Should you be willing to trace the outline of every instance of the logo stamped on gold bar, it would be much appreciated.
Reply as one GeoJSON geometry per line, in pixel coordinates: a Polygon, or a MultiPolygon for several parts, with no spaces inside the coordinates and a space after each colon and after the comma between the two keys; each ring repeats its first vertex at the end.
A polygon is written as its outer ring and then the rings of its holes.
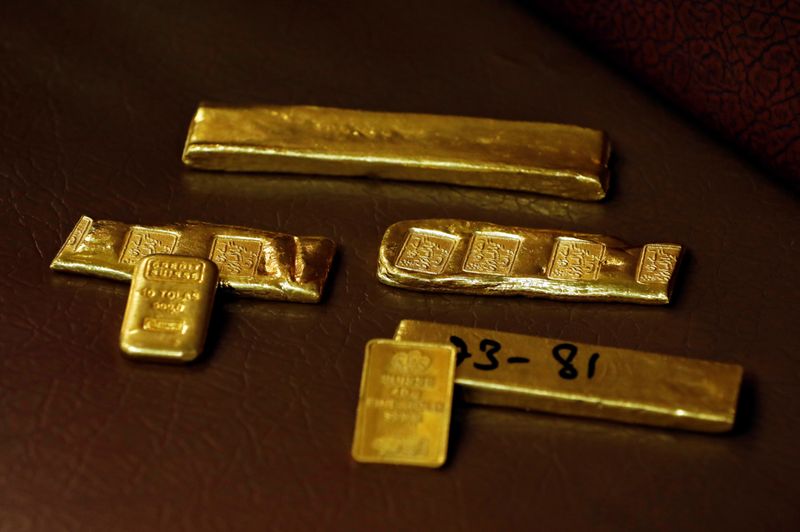
{"type": "Polygon", "coordinates": [[[555,244],[547,270],[548,279],[579,281],[589,281],[598,280],[601,264],[605,256],[606,248],[605,244],[597,242],[592,242],[571,237],[558,237],[555,244]]]}
{"type": "Polygon", "coordinates": [[[481,232],[476,232],[472,238],[462,270],[466,272],[483,274],[504,275],[510,273],[516,258],[521,242],[521,238],[515,235],[481,232]]]}
{"type": "Polygon", "coordinates": [[[255,275],[262,247],[262,241],[258,239],[230,236],[217,236],[214,240],[211,253],[209,258],[217,264],[222,275],[237,277],[247,277],[255,275]]]}
{"type": "Polygon", "coordinates": [[[155,254],[161,254],[168,255],[173,253],[178,241],[178,235],[174,233],[166,231],[153,229],[146,229],[134,226],[130,230],[127,236],[120,258],[120,262],[124,264],[136,264],[144,257],[155,254]]]}
{"type": "Polygon", "coordinates": [[[677,264],[681,250],[680,246],[665,244],[647,244],[643,248],[641,252],[636,274],[636,281],[643,284],[666,284],[668,283],[677,264]]]}
{"type": "Polygon", "coordinates": [[[184,325],[183,320],[170,318],[158,317],[144,317],[142,325],[142,329],[146,331],[176,333],[183,333],[184,325]]]}
{"type": "Polygon", "coordinates": [[[365,356],[352,452],[354,459],[360,462],[373,462],[437,467],[442,465],[446,459],[455,366],[455,349],[447,344],[432,344],[386,340],[372,340],[367,345],[365,356]]]}
{"type": "Polygon", "coordinates": [[[177,257],[173,258],[167,259],[157,259],[149,260],[146,264],[144,275],[146,279],[156,281],[170,281],[175,282],[198,283],[202,282],[205,269],[205,264],[194,260],[188,260],[177,257]]]}
{"type": "Polygon", "coordinates": [[[437,274],[442,272],[459,238],[445,233],[418,229],[410,229],[395,263],[398,268],[425,273],[437,274]]]}

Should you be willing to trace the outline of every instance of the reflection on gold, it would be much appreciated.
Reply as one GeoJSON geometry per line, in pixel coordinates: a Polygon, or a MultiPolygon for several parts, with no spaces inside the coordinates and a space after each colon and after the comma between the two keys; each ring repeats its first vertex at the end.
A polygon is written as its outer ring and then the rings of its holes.
{"type": "Polygon", "coordinates": [[[556,198],[505,191],[453,187],[434,183],[403,183],[391,181],[367,181],[358,179],[336,178],[321,176],[285,176],[186,171],[182,175],[182,182],[187,192],[196,196],[250,200],[262,200],[268,202],[291,201],[301,198],[305,202],[315,202],[332,210],[338,205],[348,206],[355,202],[369,202],[368,207],[377,201],[386,203],[398,208],[405,207],[417,209],[424,208],[441,211],[443,205],[452,211],[474,212],[480,210],[491,212],[524,213],[526,219],[536,218],[562,221],[566,223],[593,226],[603,223],[608,216],[607,208],[601,203],[574,202],[556,198]]]}

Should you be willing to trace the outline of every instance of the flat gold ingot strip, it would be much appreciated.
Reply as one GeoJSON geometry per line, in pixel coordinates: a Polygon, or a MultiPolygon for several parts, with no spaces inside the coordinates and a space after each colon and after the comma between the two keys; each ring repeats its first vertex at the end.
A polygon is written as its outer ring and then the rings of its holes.
{"type": "Polygon", "coordinates": [[[670,302],[675,276],[682,254],[682,246],[670,243],[653,243],[634,248],[615,238],[601,235],[503,226],[488,223],[446,219],[400,221],[387,229],[380,247],[377,273],[381,282],[396,287],[426,291],[508,296],[515,295],[566,300],[627,302],[649,304],[666,304],[670,302]]]}
{"type": "Polygon", "coordinates": [[[206,336],[219,276],[217,265],[207,259],[173,255],[149,255],[138,262],[134,269],[129,296],[120,336],[120,346],[124,353],[132,358],[173,362],[188,362],[194,360],[202,351],[206,336]]]}
{"type": "Polygon", "coordinates": [[[375,112],[308,106],[272,106],[230,107],[201,104],[190,126],[183,154],[184,164],[199,169],[233,171],[254,171],[373,177],[413,181],[427,181],[467,186],[532,192],[582,200],[599,200],[605,196],[608,186],[608,165],[610,143],[605,132],[570,125],[437,115],[375,112]]]}
{"type": "Polygon", "coordinates": [[[602,419],[635,424],[669,427],[706,432],[724,432],[733,427],[743,370],[740,366],[532,336],[420,321],[402,320],[395,334],[395,340],[448,343],[457,348],[457,367],[455,381],[460,387],[467,402],[602,419]]]}
{"type": "Polygon", "coordinates": [[[352,450],[352,457],[359,462],[383,463],[435,467],[441,466],[446,460],[455,366],[455,351],[448,341],[440,345],[389,340],[371,340],[366,347],[352,450]]]}
{"type": "Polygon", "coordinates": [[[266,299],[299,302],[319,302],[335,251],[335,245],[332,240],[320,237],[302,237],[241,227],[191,222],[160,226],[130,225],[114,221],[93,220],[83,215],[50,265],[53,270],[73,272],[125,281],[130,280],[134,267],[143,257],[154,254],[168,254],[207,258],[216,264],[219,270],[220,286],[240,295],[266,299]]]}

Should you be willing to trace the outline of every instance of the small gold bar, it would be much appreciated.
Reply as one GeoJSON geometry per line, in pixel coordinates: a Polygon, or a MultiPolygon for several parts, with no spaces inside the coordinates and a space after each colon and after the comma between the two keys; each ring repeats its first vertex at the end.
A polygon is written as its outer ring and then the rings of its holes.
{"type": "Polygon", "coordinates": [[[143,257],[154,254],[183,255],[210,259],[219,268],[220,286],[240,295],[272,300],[315,303],[320,300],[335,251],[333,240],[321,237],[302,237],[235,226],[215,225],[193,221],[163,226],[143,226],[103,220],[96,221],[83,215],[74,228],[51,264],[52,270],[72,272],[124,281],[130,280],[135,266],[143,257]]]}
{"type": "Polygon", "coordinates": [[[120,346],[124,353],[131,358],[172,362],[189,362],[195,359],[202,351],[206,336],[219,276],[216,264],[203,258],[172,255],[149,255],[138,262],[134,269],[132,281],[120,336],[120,346]]]}
{"type": "Polygon", "coordinates": [[[455,367],[455,351],[448,341],[439,345],[434,344],[377,339],[369,341],[366,347],[352,450],[352,457],[359,462],[399,464],[438,468],[446,461],[455,367]]]}
{"type": "Polygon", "coordinates": [[[511,407],[551,413],[705,432],[725,432],[733,427],[743,370],[741,366],[540,337],[413,320],[402,320],[396,331],[394,339],[435,343],[448,342],[457,348],[457,365],[455,381],[461,388],[464,400],[471,403],[511,407]]]}
{"type": "Polygon", "coordinates": [[[599,200],[606,196],[609,181],[608,164],[611,148],[607,135],[602,131],[569,125],[438,115],[379,112],[308,106],[285,106],[269,105],[238,107],[200,104],[190,126],[183,154],[183,162],[190,167],[209,170],[271,172],[373,177],[412,181],[426,181],[466,186],[531,192],[581,200],[599,200]]]}
{"type": "Polygon", "coordinates": [[[426,291],[508,296],[515,295],[564,300],[622,302],[649,304],[669,304],[673,289],[675,273],[683,253],[682,245],[670,243],[653,243],[635,248],[613,237],[584,233],[502,226],[489,223],[447,219],[399,221],[388,228],[380,246],[377,275],[381,282],[391,286],[426,291]]]}

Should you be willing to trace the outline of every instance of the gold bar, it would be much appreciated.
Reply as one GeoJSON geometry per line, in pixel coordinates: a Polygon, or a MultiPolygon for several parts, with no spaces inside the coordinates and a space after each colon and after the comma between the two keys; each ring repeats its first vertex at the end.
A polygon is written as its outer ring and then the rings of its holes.
{"type": "Polygon", "coordinates": [[[517,295],[563,300],[627,302],[649,304],[666,304],[670,302],[676,271],[683,253],[682,245],[655,242],[641,247],[633,247],[613,237],[593,234],[502,226],[489,223],[444,219],[400,221],[386,229],[380,248],[377,274],[381,282],[391,286],[416,290],[484,295],[517,295]]]}
{"type": "Polygon", "coordinates": [[[466,186],[532,192],[582,200],[600,200],[606,195],[609,180],[608,167],[610,143],[605,132],[569,125],[436,115],[378,112],[307,106],[274,106],[230,107],[201,103],[190,125],[182,159],[187,166],[206,170],[252,171],[374,177],[400,180],[437,182],[466,186]]]}
{"type": "Polygon", "coordinates": [[[171,255],[150,255],[139,261],[134,270],[120,337],[121,350],[131,358],[172,362],[188,362],[194,360],[202,351],[205,340],[218,281],[218,268],[213,262],[201,258],[171,255]]]}
{"type": "Polygon", "coordinates": [[[319,302],[335,251],[333,240],[321,237],[302,237],[235,226],[213,225],[194,221],[163,226],[149,226],[131,225],[114,221],[96,221],[83,215],[50,265],[53,270],[79,273],[123,281],[130,281],[134,267],[142,257],[154,254],[182,255],[205,258],[215,262],[219,270],[220,287],[232,290],[235,294],[265,299],[315,303],[319,302]]]}
{"type": "Polygon", "coordinates": [[[743,371],[741,366],[547,338],[412,320],[402,320],[395,334],[397,340],[439,343],[448,342],[457,348],[457,365],[455,379],[468,403],[512,407],[558,414],[595,418],[628,423],[677,428],[705,432],[729,431],[733,426],[743,371]]]}
{"type": "Polygon", "coordinates": [[[352,450],[352,457],[359,462],[399,464],[439,468],[446,460],[455,366],[455,351],[447,342],[441,345],[387,340],[371,340],[366,346],[352,450]]]}

